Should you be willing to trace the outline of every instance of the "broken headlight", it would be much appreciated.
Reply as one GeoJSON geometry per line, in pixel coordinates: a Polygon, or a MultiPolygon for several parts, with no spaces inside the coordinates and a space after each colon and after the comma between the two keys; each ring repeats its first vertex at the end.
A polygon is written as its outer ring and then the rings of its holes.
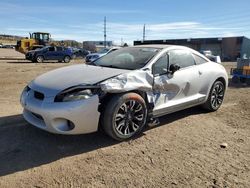
{"type": "Polygon", "coordinates": [[[73,90],[68,90],[60,93],[56,96],[55,101],[56,102],[66,102],[82,100],[87,99],[94,95],[91,89],[75,89],[73,90]]]}
{"type": "Polygon", "coordinates": [[[93,95],[90,89],[85,89],[87,90],[78,91],[65,95],[62,101],[65,102],[74,101],[86,99],[90,98],[93,95]]]}

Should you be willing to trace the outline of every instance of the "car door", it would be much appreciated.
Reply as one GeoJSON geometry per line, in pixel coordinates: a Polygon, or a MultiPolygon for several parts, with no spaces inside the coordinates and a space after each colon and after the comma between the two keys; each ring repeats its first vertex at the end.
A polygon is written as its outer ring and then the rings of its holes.
{"type": "Polygon", "coordinates": [[[179,50],[172,50],[168,52],[157,61],[154,65],[153,71],[154,77],[153,91],[154,95],[154,103],[153,116],[159,116],[176,111],[190,107],[198,104],[200,98],[203,97],[199,92],[201,85],[199,81],[199,72],[195,64],[195,61],[191,53],[187,50],[177,49],[179,50]],[[172,74],[169,68],[172,65],[170,64],[177,65],[181,68],[172,74]]]}
{"type": "Polygon", "coordinates": [[[56,58],[56,53],[55,49],[56,51],[55,47],[51,46],[52,47],[49,47],[47,52],[46,55],[45,59],[50,60],[55,60],[56,58]]]}
{"type": "Polygon", "coordinates": [[[55,51],[56,60],[63,60],[64,54],[64,53],[63,49],[64,51],[63,47],[56,47],[56,53],[55,51]]]}

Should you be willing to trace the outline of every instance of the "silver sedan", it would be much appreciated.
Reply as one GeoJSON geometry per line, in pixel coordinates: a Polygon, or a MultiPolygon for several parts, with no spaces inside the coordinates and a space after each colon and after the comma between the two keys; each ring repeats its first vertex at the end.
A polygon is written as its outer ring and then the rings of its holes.
{"type": "Polygon", "coordinates": [[[21,97],[21,103],[24,109],[23,114],[24,118],[31,124],[39,128],[53,133],[62,134],[79,134],[96,132],[101,126],[108,135],[117,140],[124,140],[129,138],[142,131],[147,124],[154,119],[167,114],[195,106],[199,105],[209,111],[214,111],[218,110],[222,103],[228,82],[227,74],[223,66],[218,63],[211,61],[201,54],[191,49],[186,47],[166,45],[148,45],[123,48],[107,55],[87,65],[83,64],[69,66],[51,71],[42,75],[31,81],[23,91],[21,97]]]}

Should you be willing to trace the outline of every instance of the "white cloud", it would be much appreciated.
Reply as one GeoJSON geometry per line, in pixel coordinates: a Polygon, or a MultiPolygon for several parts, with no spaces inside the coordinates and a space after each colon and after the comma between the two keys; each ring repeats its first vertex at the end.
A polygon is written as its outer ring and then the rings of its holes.
{"type": "MultiPolygon", "coordinates": [[[[203,37],[234,36],[243,28],[234,28],[214,27],[210,25],[206,25],[201,23],[188,21],[186,22],[177,22],[167,23],[147,24],[146,27],[146,39],[160,39],[183,38],[196,38],[203,37]]],[[[27,36],[28,32],[39,31],[44,31],[52,33],[52,38],[59,40],[64,40],[68,39],[81,41],[90,40],[103,40],[103,22],[90,24],[80,25],[60,25],[57,27],[35,27],[21,28],[15,27],[5,28],[4,32],[17,35],[27,36]]],[[[119,44],[122,38],[124,42],[126,42],[132,45],[134,40],[141,40],[142,36],[143,24],[137,23],[125,23],[107,22],[107,40],[111,40],[119,44]]]]}
{"type": "Polygon", "coordinates": [[[39,7],[33,4],[28,5],[24,5],[15,3],[10,3],[0,2],[0,14],[16,13],[23,14],[31,13],[35,14],[39,13],[46,14],[46,13],[57,14],[61,13],[68,14],[77,14],[81,13],[90,14],[99,14],[103,15],[116,14],[136,14],[144,12],[142,10],[134,9],[115,9],[117,10],[106,8],[101,8],[97,7],[91,8],[79,6],[76,4],[72,3],[72,5],[63,5],[57,4],[55,8],[55,6],[47,5],[42,6],[40,5],[39,7]]]}

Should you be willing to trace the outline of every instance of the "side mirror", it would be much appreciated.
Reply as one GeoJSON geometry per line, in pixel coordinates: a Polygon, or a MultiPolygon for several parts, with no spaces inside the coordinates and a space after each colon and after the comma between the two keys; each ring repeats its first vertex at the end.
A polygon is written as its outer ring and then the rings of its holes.
{"type": "Polygon", "coordinates": [[[169,68],[169,70],[171,73],[172,74],[173,74],[180,69],[180,66],[177,64],[171,64],[169,68]]]}

